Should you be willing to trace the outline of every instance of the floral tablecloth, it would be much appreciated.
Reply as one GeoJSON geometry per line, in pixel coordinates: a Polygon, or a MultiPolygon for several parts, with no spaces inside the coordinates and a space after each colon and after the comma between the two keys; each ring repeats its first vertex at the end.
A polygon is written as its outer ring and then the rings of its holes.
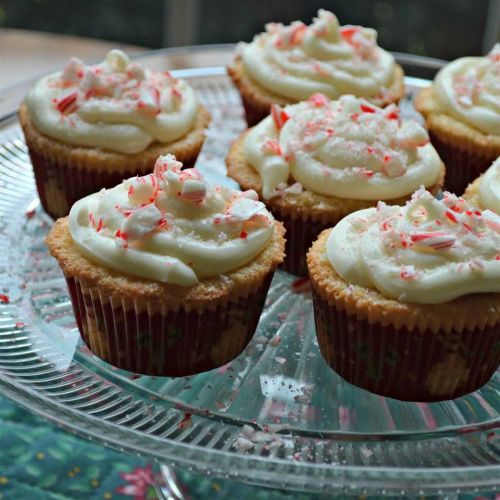
{"type": "MultiPolygon", "coordinates": [[[[143,459],[114,451],[62,431],[5,399],[0,398],[0,500],[30,500],[123,499],[148,500],[157,498],[153,484],[160,480],[158,467],[143,459]]],[[[281,500],[293,498],[299,500],[312,500],[330,498],[324,496],[301,494],[292,495],[284,491],[270,490],[240,484],[233,481],[224,481],[179,470],[177,474],[186,498],[193,500],[213,498],[247,500],[281,500]]],[[[448,495],[442,498],[472,499],[483,500],[489,499],[500,500],[500,494],[488,493],[466,495],[448,495]]]]}

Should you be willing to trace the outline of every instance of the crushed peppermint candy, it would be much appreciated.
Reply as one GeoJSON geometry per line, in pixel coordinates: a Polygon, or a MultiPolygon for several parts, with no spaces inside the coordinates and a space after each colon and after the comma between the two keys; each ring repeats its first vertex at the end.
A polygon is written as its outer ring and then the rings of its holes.
{"type": "Polygon", "coordinates": [[[287,113],[283,108],[278,105],[273,104],[271,107],[271,116],[275,125],[278,130],[280,130],[287,121],[289,119],[289,115],[287,113]]]}
{"type": "MultiPolygon", "coordinates": [[[[156,119],[162,112],[171,113],[179,110],[185,100],[186,84],[172,77],[171,73],[146,70],[136,63],[130,61],[127,55],[119,50],[111,50],[101,64],[87,65],[77,58],[72,58],[58,76],[49,80],[49,86],[53,89],[61,89],[57,97],[52,99],[53,105],[63,119],[77,112],[80,118],[85,121],[96,122],[95,112],[100,113],[100,120],[102,114],[119,113],[126,123],[124,112],[131,111],[143,116],[143,119],[156,119]]],[[[161,130],[160,134],[168,138],[164,124],[156,123],[161,130]]],[[[169,125],[169,135],[173,126],[169,125]]],[[[154,137],[160,141],[162,137],[154,137]]]]}

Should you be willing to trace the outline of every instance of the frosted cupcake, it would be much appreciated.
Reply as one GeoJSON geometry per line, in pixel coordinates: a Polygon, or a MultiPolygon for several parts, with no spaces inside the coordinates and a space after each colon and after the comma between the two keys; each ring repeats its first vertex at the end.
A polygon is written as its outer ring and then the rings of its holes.
{"type": "Polygon", "coordinates": [[[103,63],[88,66],[73,57],[63,71],[51,74],[40,80],[29,93],[20,107],[19,116],[33,166],[38,191],[43,208],[54,218],[66,215],[75,201],[103,187],[112,187],[125,178],[150,172],[159,154],[173,153],[187,166],[193,165],[204,141],[205,131],[211,116],[199,103],[192,88],[185,82],[175,79],[167,72],[155,72],[144,69],[119,50],[111,50],[103,63]]]}
{"type": "Polygon", "coordinates": [[[248,126],[253,126],[268,115],[272,104],[285,105],[305,100],[315,93],[321,93],[334,100],[346,93],[365,98],[374,104],[381,106],[398,102],[404,95],[403,70],[396,63],[393,56],[378,46],[376,41],[377,35],[375,30],[358,26],[340,26],[335,14],[319,9],[318,15],[309,27],[298,20],[287,26],[276,23],[267,23],[265,33],[258,34],[251,43],[242,45],[237,52],[234,63],[227,71],[240,92],[245,110],[248,126]]]}
{"type": "Polygon", "coordinates": [[[467,57],[459,59],[445,66],[438,74],[432,86],[422,90],[417,96],[415,103],[416,107],[426,118],[431,140],[437,149],[447,168],[446,189],[458,195],[462,194],[469,183],[483,173],[500,154],[500,44],[496,44],[486,57],[467,57]]]}
{"type": "Polygon", "coordinates": [[[285,270],[300,275],[307,274],[305,256],[310,245],[323,229],[333,226],[347,214],[376,204],[378,200],[389,200],[393,203],[404,203],[419,186],[424,185],[433,192],[437,192],[443,182],[444,168],[424,129],[414,121],[401,119],[396,105],[379,108],[362,99],[347,95],[334,102],[320,94],[315,94],[309,100],[282,108],[273,106],[271,115],[243,134],[233,145],[226,159],[228,174],[244,188],[256,190],[277,219],[283,222],[287,230],[285,270]]]}
{"type": "Polygon", "coordinates": [[[447,192],[441,202],[424,190],[418,190],[405,206],[389,206],[380,201],[379,206],[350,214],[332,229],[324,231],[308,253],[308,266],[312,285],[317,334],[321,353],[330,366],[349,382],[376,393],[399,399],[417,401],[435,401],[455,398],[475,390],[488,381],[500,364],[500,218],[491,211],[479,212],[465,201],[447,192]]]}
{"type": "Polygon", "coordinates": [[[484,174],[469,185],[463,196],[470,204],[481,209],[488,209],[500,215],[500,158],[496,160],[484,174]]]}
{"type": "Polygon", "coordinates": [[[182,164],[168,155],[159,158],[151,175],[132,178],[109,190],[104,189],[77,202],[67,217],[58,220],[47,237],[47,245],[63,271],[67,281],[79,330],[92,352],[115,366],[135,372],[154,375],[183,376],[211,369],[229,362],[246,347],[256,328],[274,270],[283,259],[284,230],[259,201],[255,192],[238,192],[222,187],[209,187],[196,169],[181,170],[182,164]]]}

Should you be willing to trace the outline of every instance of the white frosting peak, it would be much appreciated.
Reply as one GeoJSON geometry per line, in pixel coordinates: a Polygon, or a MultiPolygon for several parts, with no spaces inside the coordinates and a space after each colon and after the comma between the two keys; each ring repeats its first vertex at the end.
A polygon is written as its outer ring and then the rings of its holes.
{"type": "Polygon", "coordinates": [[[244,143],[245,157],[261,175],[263,186],[263,197],[267,199],[279,194],[281,184],[286,184],[290,175],[305,188],[320,194],[345,198],[369,200],[392,199],[410,194],[421,185],[428,187],[436,183],[441,172],[441,161],[429,141],[427,132],[417,123],[411,120],[401,121],[398,108],[393,105],[383,109],[354,96],[344,96],[334,102],[321,94],[315,94],[306,101],[283,108],[273,106],[271,114],[248,133],[244,143]]]}
{"type": "Polygon", "coordinates": [[[176,140],[185,135],[192,127],[196,118],[198,103],[193,91],[185,82],[175,79],[167,72],[154,72],[144,69],[136,63],[131,62],[126,54],[119,50],[111,50],[101,64],[88,66],[76,58],[72,58],[62,72],[54,73],[40,80],[29,93],[25,100],[31,119],[37,130],[48,136],[69,144],[101,148],[128,154],[141,152],[154,141],[166,143],[176,140]]]}
{"type": "Polygon", "coordinates": [[[201,278],[217,276],[234,270],[248,263],[264,249],[273,233],[274,226],[272,217],[254,191],[239,192],[223,187],[209,187],[196,169],[181,170],[182,164],[171,155],[158,157],[153,173],[146,176],[128,179],[118,186],[86,197],[74,204],[70,212],[69,221],[71,235],[77,247],[84,256],[105,266],[121,272],[167,283],[188,286],[196,284],[201,278]]]}
{"type": "Polygon", "coordinates": [[[436,94],[444,111],[486,134],[500,135],[500,43],[497,43],[486,57],[467,57],[458,59],[447,65],[436,75],[435,86],[436,94]]]}
{"type": "Polygon", "coordinates": [[[500,292],[500,217],[488,210],[481,212],[469,206],[465,200],[445,192],[443,200],[439,201],[428,192],[422,189],[415,193],[405,207],[387,205],[380,201],[377,208],[363,210],[350,214],[334,227],[327,242],[327,255],[330,262],[339,275],[350,283],[376,289],[386,296],[403,302],[426,303],[442,303],[467,294],[486,292],[500,292]]]}
{"type": "Polygon", "coordinates": [[[287,26],[277,23],[266,24],[266,32],[256,36],[252,42],[244,47],[242,51],[243,63],[250,76],[263,86],[279,95],[298,101],[306,99],[316,92],[320,92],[332,98],[336,98],[343,94],[352,94],[368,98],[379,99],[386,95],[388,87],[393,83],[395,67],[394,57],[377,46],[375,30],[358,26],[339,26],[339,22],[334,14],[325,10],[319,10],[318,15],[309,27],[298,21],[287,26]]]}

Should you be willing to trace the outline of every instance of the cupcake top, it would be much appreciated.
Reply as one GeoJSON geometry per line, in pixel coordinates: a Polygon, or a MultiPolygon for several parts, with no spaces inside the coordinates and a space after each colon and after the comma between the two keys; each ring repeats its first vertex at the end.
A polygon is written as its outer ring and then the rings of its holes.
{"type": "Polygon", "coordinates": [[[487,134],[500,135],[500,43],[497,43],[486,57],[467,57],[461,58],[445,66],[436,77],[434,87],[436,96],[442,111],[461,121],[487,134]]]}
{"type": "Polygon", "coordinates": [[[303,100],[315,93],[320,92],[332,98],[347,94],[382,100],[387,98],[388,87],[394,82],[396,65],[393,56],[378,46],[376,40],[377,34],[375,30],[358,26],[340,26],[335,14],[319,9],[317,18],[308,26],[299,21],[294,22],[288,26],[276,23],[267,24],[265,33],[257,35],[251,43],[244,45],[242,52],[242,58],[245,69],[251,77],[263,87],[278,95],[297,101],[303,100]]]}
{"type": "Polygon", "coordinates": [[[327,256],[335,271],[350,284],[376,289],[385,296],[404,302],[435,304],[446,302],[466,294],[486,292],[500,292],[500,217],[488,209],[482,212],[470,207],[464,199],[446,192],[440,202],[424,189],[419,189],[405,206],[389,206],[380,201],[377,208],[366,209],[350,214],[333,228],[327,242],[327,256]]]}
{"type": "Polygon", "coordinates": [[[69,217],[69,225],[71,236],[78,250],[91,261],[124,273],[175,285],[190,286],[196,284],[203,278],[218,276],[237,269],[251,261],[266,247],[274,232],[274,220],[254,191],[239,192],[223,187],[209,187],[196,169],[181,170],[182,164],[171,155],[158,157],[153,173],[146,176],[130,178],[114,188],[87,196],[73,205],[69,217]]]}
{"type": "Polygon", "coordinates": [[[87,65],[73,57],[63,71],[54,73],[42,78],[26,96],[25,101],[30,118],[38,131],[47,136],[68,144],[100,148],[126,154],[140,153],[155,141],[166,143],[177,140],[188,132],[195,122],[198,106],[196,97],[191,87],[185,82],[174,78],[167,72],[155,72],[145,69],[133,62],[121,50],[111,50],[101,64],[87,65]]]}
{"type": "Polygon", "coordinates": [[[331,101],[323,94],[315,94],[306,101],[283,108],[273,106],[271,114],[248,132],[244,142],[244,153],[247,160],[258,172],[262,180],[262,193],[265,200],[280,194],[286,185],[290,175],[304,188],[323,195],[365,200],[393,199],[410,194],[421,185],[429,187],[437,182],[441,174],[442,165],[439,157],[429,140],[427,132],[416,121],[400,119],[399,109],[394,104],[384,109],[371,105],[363,99],[343,95],[339,100],[331,101]]]}
{"type": "Polygon", "coordinates": [[[479,200],[482,206],[495,212],[500,215],[500,158],[498,158],[491,166],[481,178],[479,190],[479,200]]]}

